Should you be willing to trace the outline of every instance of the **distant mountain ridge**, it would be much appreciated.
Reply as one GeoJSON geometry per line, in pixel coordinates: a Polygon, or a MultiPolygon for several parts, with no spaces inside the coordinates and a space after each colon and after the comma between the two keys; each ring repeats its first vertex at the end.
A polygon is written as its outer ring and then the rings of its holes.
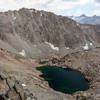
{"type": "Polygon", "coordinates": [[[68,17],[76,21],[81,24],[85,24],[96,25],[100,25],[100,16],[95,15],[93,16],[87,16],[83,14],[84,15],[78,16],[72,16],[68,17]]]}

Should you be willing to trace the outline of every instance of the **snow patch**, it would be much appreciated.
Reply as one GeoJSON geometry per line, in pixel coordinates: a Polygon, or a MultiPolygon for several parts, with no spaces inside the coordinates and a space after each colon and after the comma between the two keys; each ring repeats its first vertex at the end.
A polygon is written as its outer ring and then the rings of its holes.
{"type": "Polygon", "coordinates": [[[16,20],[16,17],[13,17],[13,20],[16,20]]]}
{"type": "Polygon", "coordinates": [[[24,48],[20,53],[19,51],[19,54],[25,57],[26,55],[24,48]]]}
{"type": "Polygon", "coordinates": [[[79,26],[79,23],[77,23],[77,26],[79,26]]]}
{"type": "Polygon", "coordinates": [[[86,42],[85,46],[81,47],[85,50],[88,50],[89,48],[88,44],[86,42]]]}
{"type": "Polygon", "coordinates": [[[44,42],[47,44],[54,50],[59,51],[59,48],[54,46],[54,45],[48,42],[44,42]]]}
{"type": "Polygon", "coordinates": [[[90,46],[93,46],[93,43],[90,43],[90,46]]]}
{"type": "Polygon", "coordinates": [[[27,86],[25,85],[27,84],[22,84],[23,87],[27,86]]]}
{"type": "Polygon", "coordinates": [[[71,48],[68,47],[65,47],[67,50],[71,48]]]}
{"type": "Polygon", "coordinates": [[[43,14],[41,12],[40,14],[41,18],[43,14]]]}

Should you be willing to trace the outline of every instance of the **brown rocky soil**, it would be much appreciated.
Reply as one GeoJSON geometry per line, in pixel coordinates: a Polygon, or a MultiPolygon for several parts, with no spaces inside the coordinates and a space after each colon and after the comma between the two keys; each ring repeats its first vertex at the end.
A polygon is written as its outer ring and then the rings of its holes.
{"type": "MultiPolygon", "coordinates": [[[[82,91],[76,93],[72,95],[65,94],[58,92],[55,91],[51,89],[46,81],[39,76],[42,73],[38,71],[37,72],[36,67],[37,67],[45,65],[46,64],[39,64],[39,61],[37,60],[26,58],[21,56],[17,54],[11,53],[4,50],[0,50],[0,100],[100,100],[100,59],[100,50],[99,48],[97,49],[90,50],[88,51],[82,51],[74,53],[67,55],[64,57],[63,58],[55,57],[56,60],[46,59],[46,61],[48,61],[46,65],[56,65],[62,67],[71,68],[79,71],[82,72],[89,81],[90,83],[90,89],[86,91],[82,92],[82,91]]],[[[52,59],[54,59],[53,57],[52,59]]],[[[42,60],[41,61],[42,63],[42,60]]]]}

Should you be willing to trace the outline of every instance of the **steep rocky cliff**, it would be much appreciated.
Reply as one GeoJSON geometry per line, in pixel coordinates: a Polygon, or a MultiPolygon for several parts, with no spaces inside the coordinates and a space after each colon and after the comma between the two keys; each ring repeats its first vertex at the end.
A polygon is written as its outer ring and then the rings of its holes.
{"type": "Polygon", "coordinates": [[[12,52],[17,53],[22,52],[20,51],[24,50],[26,54],[26,56],[34,58],[46,57],[51,56],[55,53],[56,54],[64,55],[74,49],[77,50],[81,50],[87,43],[90,49],[94,47],[99,46],[100,42],[100,37],[99,39],[100,33],[100,29],[95,26],[89,26],[81,25],[74,21],[68,18],[62,16],[58,16],[50,12],[40,11],[38,11],[34,9],[27,9],[23,8],[18,11],[14,11],[2,12],[0,14],[0,47],[12,52]]]}

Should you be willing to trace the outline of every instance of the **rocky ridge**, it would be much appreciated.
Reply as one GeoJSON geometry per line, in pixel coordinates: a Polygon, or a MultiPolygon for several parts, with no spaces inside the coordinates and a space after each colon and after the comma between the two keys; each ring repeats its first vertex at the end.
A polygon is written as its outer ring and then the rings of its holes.
{"type": "Polygon", "coordinates": [[[100,28],[97,26],[82,25],[70,19],[63,16],[58,16],[50,12],[40,11],[38,11],[34,9],[28,9],[24,8],[17,11],[0,12],[0,47],[4,49],[18,54],[20,52],[24,50],[26,54],[27,57],[36,58],[47,58],[55,54],[64,56],[65,55],[71,51],[75,50],[77,51],[83,49],[84,46],[88,44],[89,48],[94,48],[100,46],[100,37],[99,39],[100,32],[100,28]]]}

